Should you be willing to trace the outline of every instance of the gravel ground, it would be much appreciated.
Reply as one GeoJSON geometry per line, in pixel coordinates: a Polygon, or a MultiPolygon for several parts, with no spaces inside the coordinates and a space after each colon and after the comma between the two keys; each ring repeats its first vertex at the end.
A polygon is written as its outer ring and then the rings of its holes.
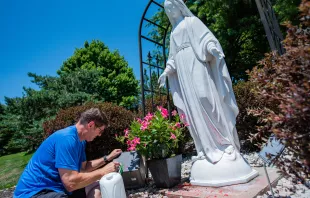
{"type": "MultiPolygon", "coordinates": [[[[274,193],[275,197],[280,198],[310,198],[310,189],[304,185],[299,183],[293,182],[292,177],[283,178],[279,180],[277,185],[274,189],[274,193]]],[[[134,198],[142,197],[157,198],[165,198],[161,189],[157,189],[153,181],[150,181],[146,187],[138,189],[132,190],[127,191],[129,197],[134,198]]],[[[263,166],[263,163],[256,153],[251,153],[249,154],[243,154],[244,157],[249,163],[252,167],[259,167],[263,166]]],[[[182,166],[182,179],[184,180],[188,179],[190,173],[191,165],[191,156],[183,158],[182,166]]],[[[15,187],[7,189],[0,190],[0,198],[11,198],[13,194],[15,187]]],[[[265,194],[256,198],[267,198],[271,197],[271,192],[269,191],[265,194]]],[[[151,174],[149,172],[149,178],[151,178],[151,174]]]]}
{"type": "MultiPolygon", "coordinates": [[[[293,179],[290,177],[286,178],[279,180],[277,185],[274,189],[274,193],[275,197],[280,198],[310,198],[310,189],[305,186],[306,185],[301,184],[293,183],[293,179]]],[[[163,195],[160,190],[156,188],[153,182],[149,182],[151,183],[145,188],[138,189],[136,190],[128,191],[129,197],[136,198],[140,197],[161,198],[167,197],[163,195]]],[[[263,161],[258,157],[257,153],[250,153],[248,154],[242,154],[243,156],[248,162],[252,167],[263,167],[263,161]]],[[[189,177],[191,166],[191,157],[187,157],[183,159],[182,166],[182,179],[185,179],[189,177]]],[[[267,198],[271,197],[271,193],[269,190],[267,193],[261,196],[257,196],[257,198],[267,198]]]]}
{"type": "MultiPolygon", "coordinates": [[[[310,196],[310,189],[304,185],[299,183],[300,184],[296,183],[293,182],[291,177],[287,177],[289,178],[283,178],[277,182],[279,183],[277,185],[274,189],[273,187],[274,196],[278,198],[309,198],[310,196]]],[[[257,196],[257,198],[267,198],[272,197],[270,191],[267,192],[267,193],[261,196],[257,196]]]]}
{"type": "Polygon", "coordinates": [[[14,187],[5,189],[4,190],[0,190],[0,198],[12,198],[13,197],[13,193],[15,189],[15,185],[14,187]]]}

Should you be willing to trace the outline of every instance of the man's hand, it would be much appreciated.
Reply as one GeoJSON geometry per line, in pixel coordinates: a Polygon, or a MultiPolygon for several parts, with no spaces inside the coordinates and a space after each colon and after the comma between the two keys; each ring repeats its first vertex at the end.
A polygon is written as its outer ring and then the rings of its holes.
{"type": "Polygon", "coordinates": [[[117,172],[119,169],[120,163],[118,162],[111,162],[105,166],[104,167],[90,172],[82,173],[73,170],[58,168],[58,169],[60,177],[64,186],[68,192],[72,192],[73,191],[87,186],[102,178],[105,175],[112,172],[117,172]]]}
{"type": "Polygon", "coordinates": [[[100,169],[105,172],[103,173],[106,174],[113,172],[117,172],[119,169],[120,163],[118,162],[111,162],[109,163],[102,168],[100,169]]]}
{"type": "Polygon", "coordinates": [[[109,161],[111,161],[115,158],[119,156],[122,152],[122,150],[120,149],[114,149],[107,157],[109,161]]]}
{"type": "Polygon", "coordinates": [[[166,82],[167,73],[165,72],[163,72],[160,76],[158,80],[159,86],[159,88],[164,87],[164,86],[166,82]]]}

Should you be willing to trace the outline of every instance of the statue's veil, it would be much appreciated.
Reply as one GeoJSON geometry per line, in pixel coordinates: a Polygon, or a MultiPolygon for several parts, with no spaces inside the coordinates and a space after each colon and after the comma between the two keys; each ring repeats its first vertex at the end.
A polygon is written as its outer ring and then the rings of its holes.
{"type": "MultiPolygon", "coordinates": [[[[194,16],[190,10],[188,8],[183,1],[184,0],[165,0],[164,5],[164,7],[166,7],[166,3],[169,2],[173,3],[178,9],[179,7],[179,9],[184,17],[192,17],[194,16]]],[[[175,27],[176,23],[176,22],[173,17],[166,12],[167,15],[172,26],[175,27]]]]}

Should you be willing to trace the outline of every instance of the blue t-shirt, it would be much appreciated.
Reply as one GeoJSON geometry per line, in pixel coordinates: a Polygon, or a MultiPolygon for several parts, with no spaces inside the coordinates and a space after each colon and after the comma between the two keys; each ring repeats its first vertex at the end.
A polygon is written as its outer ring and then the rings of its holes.
{"type": "Polygon", "coordinates": [[[57,192],[66,192],[61,180],[58,170],[60,168],[77,171],[80,172],[82,162],[86,161],[86,157],[85,152],[86,141],[80,141],[78,135],[77,130],[75,126],[71,126],[64,129],[58,131],[49,136],[40,146],[30,160],[27,166],[21,176],[15,190],[14,194],[14,198],[18,198],[23,197],[23,198],[30,197],[42,190],[45,189],[53,190],[57,192]]]}

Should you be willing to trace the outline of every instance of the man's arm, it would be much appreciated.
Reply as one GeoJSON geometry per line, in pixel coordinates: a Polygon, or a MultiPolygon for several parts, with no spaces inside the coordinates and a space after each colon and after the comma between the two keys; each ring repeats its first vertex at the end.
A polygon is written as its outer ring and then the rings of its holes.
{"type": "MultiPolygon", "coordinates": [[[[86,161],[82,163],[82,167],[81,172],[84,173],[91,172],[102,166],[106,164],[106,163],[103,158],[103,157],[95,160],[87,161],[86,161]]],[[[108,159],[109,161],[111,160],[109,159],[108,159]]]]}
{"type": "MultiPolygon", "coordinates": [[[[82,167],[81,172],[90,172],[99,168],[106,164],[102,156],[102,158],[97,159],[89,161],[86,161],[82,163],[82,167]]],[[[110,161],[111,161],[116,157],[120,155],[122,151],[121,149],[115,149],[107,156],[107,160],[110,161]]]]}
{"type": "Polygon", "coordinates": [[[67,191],[70,192],[87,186],[102,178],[105,174],[116,171],[120,163],[116,162],[112,162],[100,169],[87,173],[80,173],[76,171],[60,168],[58,170],[63,184],[67,191]]]}

